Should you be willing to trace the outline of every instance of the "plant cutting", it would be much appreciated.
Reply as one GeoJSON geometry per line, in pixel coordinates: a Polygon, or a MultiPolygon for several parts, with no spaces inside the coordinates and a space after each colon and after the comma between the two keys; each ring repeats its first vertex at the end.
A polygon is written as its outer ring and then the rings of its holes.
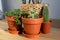
{"type": "Polygon", "coordinates": [[[50,32],[51,22],[50,21],[49,14],[48,5],[46,3],[43,8],[43,13],[44,21],[42,25],[42,32],[46,34],[50,32]]]}
{"type": "Polygon", "coordinates": [[[20,22],[21,11],[18,9],[14,9],[14,10],[6,12],[5,14],[8,24],[9,28],[8,29],[10,33],[14,34],[18,34],[19,30],[18,32],[19,28],[21,28],[21,20],[20,22]],[[19,25],[20,25],[20,26],[19,27],[19,25]]]}
{"type": "Polygon", "coordinates": [[[35,9],[31,8],[30,7],[29,12],[24,12],[23,10],[22,15],[22,22],[24,26],[24,35],[30,38],[34,38],[39,37],[41,25],[43,21],[43,17],[39,17],[39,14],[34,13],[36,12],[35,9]]]}

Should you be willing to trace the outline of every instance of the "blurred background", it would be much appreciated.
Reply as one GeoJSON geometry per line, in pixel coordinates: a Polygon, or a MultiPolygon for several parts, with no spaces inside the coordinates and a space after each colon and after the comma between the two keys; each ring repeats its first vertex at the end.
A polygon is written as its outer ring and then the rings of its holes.
{"type": "MultiPolygon", "coordinates": [[[[3,17],[4,12],[11,10],[20,8],[21,0],[0,0],[0,19],[4,18],[3,17]],[[2,12],[3,12],[3,13],[2,14],[2,12]]],[[[50,13],[50,18],[53,19],[60,19],[60,7],[59,3],[60,5],[60,0],[42,0],[42,3],[46,3],[49,4],[49,13],[50,11],[49,15],[50,13]]],[[[28,0],[27,1],[28,3],[28,0]]]]}

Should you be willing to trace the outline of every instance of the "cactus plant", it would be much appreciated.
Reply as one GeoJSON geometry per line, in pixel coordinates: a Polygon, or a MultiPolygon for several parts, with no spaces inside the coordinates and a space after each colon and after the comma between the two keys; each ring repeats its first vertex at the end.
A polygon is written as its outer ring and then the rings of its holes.
{"type": "Polygon", "coordinates": [[[49,18],[49,13],[48,6],[47,5],[43,7],[43,10],[44,22],[49,22],[50,21],[49,18]]]}

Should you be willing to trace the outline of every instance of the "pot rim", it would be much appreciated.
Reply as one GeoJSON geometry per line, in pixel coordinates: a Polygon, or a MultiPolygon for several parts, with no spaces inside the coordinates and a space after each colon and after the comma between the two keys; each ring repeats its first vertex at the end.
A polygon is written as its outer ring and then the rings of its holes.
{"type": "Polygon", "coordinates": [[[22,22],[25,24],[38,24],[43,23],[43,17],[35,19],[31,18],[22,18],[22,22]]]}
{"type": "Polygon", "coordinates": [[[36,20],[39,19],[43,19],[43,17],[39,18],[26,18],[22,17],[22,19],[32,19],[36,20]]]}

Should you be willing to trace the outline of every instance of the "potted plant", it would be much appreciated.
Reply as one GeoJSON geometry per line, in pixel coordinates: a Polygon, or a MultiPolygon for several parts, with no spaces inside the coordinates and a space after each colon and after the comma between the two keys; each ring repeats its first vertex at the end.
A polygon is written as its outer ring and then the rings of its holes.
{"type": "Polygon", "coordinates": [[[51,22],[49,17],[49,13],[48,6],[46,3],[43,8],[43,13],[44,21],[42,25],[42,32],[46,34],[50,32],[51,22]]]}
{"type": "Polygon", "coordinates": [[[15,9],[11,11],[9,11],[5,13],[6,19],[8,23],[9,28],[8,29],[10,33],[14,34],[18,34],[19,30],[18,32],[19,28],[21,28],[21,23],[20,18],[21,14],[19,9],[15,9]],[[20,25],[20,26],[19,27],[19,25],[20,25]]]}
{"type": "Polygon", "coordinates": [[[39,18],[39,14],[34,13],[37,12],[32,8],[30,8],[29,12],[22,12],[22,22],[24,26],[24,35],[30,38],[34,38],[39,37],[41,25],[43,21],[43,17],[40,16],[39,18]]]}

